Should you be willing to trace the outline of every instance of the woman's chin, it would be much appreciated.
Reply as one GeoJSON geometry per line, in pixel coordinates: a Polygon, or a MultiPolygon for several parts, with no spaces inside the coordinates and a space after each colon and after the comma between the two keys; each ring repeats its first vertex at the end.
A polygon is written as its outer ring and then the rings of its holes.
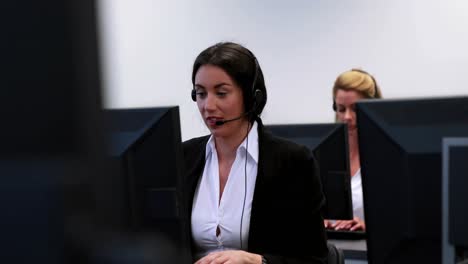
{"type": "Polygon", "coordinates": [[[225,133],[224,133],[223,129],[219,126],[215,126],[217,127],[209,127],[210,132],[213,137],[223,137],[225,133]]]}
{"type": "Polygon", "coordinates": [[[358,130],[357,127],[348,127],[348,134],[351,135],[357,135],[358,130]]]}

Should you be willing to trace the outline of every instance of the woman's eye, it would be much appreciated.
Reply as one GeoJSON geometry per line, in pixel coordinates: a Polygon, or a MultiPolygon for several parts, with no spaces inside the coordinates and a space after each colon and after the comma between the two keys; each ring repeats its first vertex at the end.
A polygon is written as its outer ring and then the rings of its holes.
{"type": "Polygon", "coordinates": [[[226,96],[227,93],[225,92],[217,92],[217,94],[219,97],[223,97],[226,96]]]}
{"type": "Polygon", "coordinates": [[[205,97],[206,96],[206,92],[197,92],[196,95],[201,98],[205,97]]]}

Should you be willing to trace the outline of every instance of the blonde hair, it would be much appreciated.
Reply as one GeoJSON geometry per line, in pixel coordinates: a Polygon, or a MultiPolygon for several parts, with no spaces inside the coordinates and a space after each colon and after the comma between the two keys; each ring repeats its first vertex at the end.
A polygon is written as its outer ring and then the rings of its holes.
{"type": "Polygon", "coordinates": [[[374,77],[364,70],[354,68],[350,70],[345,72],[344,72],[338,76],[334,84],[333,89],[333,101],[336,96],[337,91],[341,89],[346,91],[352,90],[356,91],[363,95],[366,98],[383,98],[379,87],[374,77]]]}

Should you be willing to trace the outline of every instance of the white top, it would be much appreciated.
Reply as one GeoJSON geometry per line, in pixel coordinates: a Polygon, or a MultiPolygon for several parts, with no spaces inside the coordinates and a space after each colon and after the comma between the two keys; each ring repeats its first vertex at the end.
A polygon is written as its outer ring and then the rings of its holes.
{"type": "Polygon", "coordinates": [[[192,233],[196,250],[195,254],[196,260],[211,252],[216,251],[234,249],[241,249],[241,238],[242,240],[242,248],[246,251],[250,224],[251,208],[257,173],[258,156],[259,156],[257,123],[255,121],[248,135],[248,156],[246,160],[246,153],[247,137],[238,148],[235,160],[231,168],[221,199],[219,200],[220,187],[219,184],[219,175],[218,158],[215,146],[214,138],[211,136],[206,145],[206,160],[204,170],[202,176],[199,181],[194,195],[191,221],[192,233]],[[242,208],[244,207],[242,223],[242,238],[240,234],[242,208]],[[218,225],[220,230],[219,236],[215,236],[218,225]],[[245,165],[247,173],[245,176],[245,165]],[[245,194],[245,187],[247,191],[245,194]]]}
{"type": "Polygon", "coordinates": [[[354,217],[358,217],[362,220],[364,220],[363,196],[362,190],[361,173],[361,169],[359,169],[351,178],[352,203],[353,205],[353,213],[354,217]]]}

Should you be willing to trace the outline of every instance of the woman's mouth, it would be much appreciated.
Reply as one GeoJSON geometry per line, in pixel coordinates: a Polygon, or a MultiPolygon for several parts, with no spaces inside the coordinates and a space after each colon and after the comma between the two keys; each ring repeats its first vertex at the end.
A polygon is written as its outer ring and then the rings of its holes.
{"type": "Polygon", "coordinates": [[[216,122],[224,119],[220,118],[221,117],[208,117],[207,116],[206,121],[209,126],[216,126],[216,122]]]}

